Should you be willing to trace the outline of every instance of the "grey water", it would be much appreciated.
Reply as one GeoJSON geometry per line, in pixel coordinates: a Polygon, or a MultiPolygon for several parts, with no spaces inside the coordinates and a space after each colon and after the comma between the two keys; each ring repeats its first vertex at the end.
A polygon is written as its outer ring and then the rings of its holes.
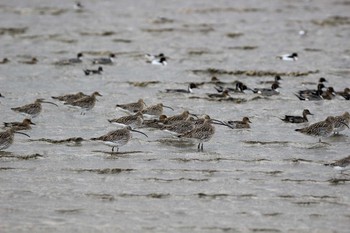
{"type": "Polygon", "coordinates": [[[58,103],[58,107],[44,103],[42,113],[32,121],[37,124],[28,132],[30,139],[16,134],[14,144],[0,154],[0,232],[338,232],[348,232],[350,228],[350,202],[349,173],[343,173],[322,165],[349,155],[350,130],[345,130],[340,135],[323,139],[324,143],[318,143],[318,139],[293,131],[309,124],[287,124],[278,119],[286,114],[299,114],[307,107],[314,115],[309,117],[309,122],[313,123],[349,110],[350,102],[337,95],[333,100],[313,101],[301,101],[293,95],[300,89],[315,88],[316,84],[302,85],[303,82],[316,82],[323,76],[338,92],[350,86],[349,78],[350,46],[350,2],[345,0],[267,1],[248,0],[188,1],[83,1],[81,10],[74,9],[74,1],[15,1],[0,2],[0,59],[7,57],[11,62],[0,65],[0,92],[5,98],[0,98],[1,122],[21,121],[23,116],[10,110],[41,98],[58,103]],[[139,129],[150,137],[134,134],[132,140],[120,149],[120,154],[110,155],[111,148],[103,144],[87,140],[78,145],[66,143],[54,144],[35,139],[53,139],[58,140],[74,137],[90,138],[102,135],[116,128],[106,120],[126,115],[115,109],[115,104],[135,102],[142,97],[147,105],[161,103],[173,107],[174,111],[166,109],[165,115],[178,114],[185,110],[198,114],[207,114],[218,120],[240,120],[247,115],[252,122],[250,129],[238,131],[217,125],[214,137],[204,144],[204,152],[197,152],[197,142],[181,140],[166,132],[144,128],[139,129]],[[168,88],[186,88],[189,82],[208,82],[213,75],[226,82],[239,80],[251,87],[262,87],[261,81],[273,80],[275,74],[282,74],[280,95],[262,98],[250,92],[232,96],[242,101],[208,101],[206,93],[216,93],[213,84],[205,84],[191,94],[168,94],[161,92],[168,88]],[[81,111],[50,99],[54,96],[79,92],[90,94],[97,90],[102,94],[91,111],[81,116],[81,111]],[[114,65],[105,65],[103,75],[85,76],[82,69],[98,68],[90,63],[94,58],[105,57],[114,52],[117,58],[114,65]],[[145,62],[145,53],[164,53],[168,58],[168,66],[155,66],[145,62]],[[80,51],[84,54],[82,65],[58,66],[52,64],[61,59],[75,57],[80,51]],[[276,56],[297,51],[299,59],[293,62],[281,61],[276,56]],[[21,63],[36,57],[39,63],[32,65],[21,63]],[[306,35],[299,35],[300,30],[307,31],[306,35]]]}

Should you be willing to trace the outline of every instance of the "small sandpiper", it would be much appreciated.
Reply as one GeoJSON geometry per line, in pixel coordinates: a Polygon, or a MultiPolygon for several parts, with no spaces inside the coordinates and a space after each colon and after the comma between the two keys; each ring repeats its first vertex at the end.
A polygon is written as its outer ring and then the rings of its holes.
{"type": "Polygon", "coordinates": [[[165,92],[168,93],[193,93],[193,89],[198,88],[196,84],[192,83],[189,84],[187,89],[166,89],[165,92]]]}
{"type": "Polygon", "coordinates": [[[31,125],[36,125],[29,119],[27,118],[25,119],[21,122],[4,122],[4,127],[10,127],[14,128],[15,131],[28,130],[32,129],[31,128],[30,124],[31,125]]]}
{"type": "Polygon", "coordinates": [[[83,70],[86,76],[90,75],[99,74],[99,75],[102,74],[103,70],[104,69],[100,66],[99,65],[98,69],[94,70],[96,69],[85,69],[83,70]]]}
{"type": "Polygon", "coordinates": [[[345,130],[350,123],[350,116],[349,112],[345,112],[345,113],[339,116],[335,116],[334,119],[334,133],[337,134],[342,131],[345,130]]]}
{"type": "Polygon", "coordinates": [[[252,90],[253,92],[264,96],[268,96],[279,95],[278,87],[279,89],[280,87],[278,83],[273,83],[271,86],[271,88],[255,88],[252,90]]]}
{"type": "Polygon", "coordinates": [[[296,53],[293,53],[289,54],[284,54],[276,57],[278,58],[285,61],[297,61],[298,59],[298,54],[296,53]]]}
{"type": "Polygon", "coordinates": [[[46,101],[43,100],[45,99],[39,98],[41,99],[37,99],[34,103],[25,105],[20,107],[12,108],[10,109],[16,112],[21,113],[25,115],[30,117],[31,118],[37,117],[40,113],[42,110],[41,102],[42,103],[48,103],[54,105],[58,107],[58,105],[54,103],[46,101]]]}
{"type": "Polygon", "coordinates": [[[336,161],[332,163],[326,164],[323,165],[328,166],[332,166],[334,169],[344,171],[344,170],[348,170],[350,168],[349,164],[350,166],[350,156],[348,156],[344,158],[336,161]]]}
{"type": "MultiPolygon", "coordinates": [[[[96,100],[96,96],[103,96],[98,92],[96,91],[89,96],[83,97],[72,102],[67,102],[63,103],[66,105],[70,105],[74,106],[79,107],[85,111],[89,111],[90,110],[95,106],[96,100]]],[[[83,112],[80,114],[84,114],[83,112]]]]}
{"type": "Polygon", "coordinates": [[[78,53],[76,58],[73,58],[61,60],[53,64],[58,65],[71,65],[75,64],[82,63],[82,59],[83,55],[82,53],[78,53]]]}
{"type": "Polygon", "coordinates": [[[109,64],[113,64],[115,60],[115,54],[111,53],[108,58],[101,58],[93,59],[92,63],[95,64],[102,64],[106,65],[109,64]]]}
{"type": "Polygon", "coordinates": [[[16,129],[14,128],[9,128],[9,129],[3,132],[0,132],[0,151],[6,149],[12,145],[14,140],[14,133],[26,135],[27,137],[31,137],[30,136],[24,133],[20,132],[16,132],[16,129]]]}
{"type": "Polygon", "coordinates": [[[119,147],[123,146],[123,145],[127,144],[132,137],[130,131],[136,132],[144,135],[147,137],[148,137],[145,133],[133,129],[129,126],[113,131],[110,132],[105,135],[101,136],[97,138],[91,138],[90,140],[102,141],[105,144],[112,147],[112,152],[114,152],[114,147],[117,147],[117,152],[119,151],[119,147]]]}
{"type": "Polygon", "coordinates": [[[302,116],[287,115],[286,114],[284,118],[279,118],[283,121],[289,123],[303,123],[308,122],[307,115],[313,115],[308,109],[304,109],[302,113],[302,116]]]}
{"type": "Polygon", "coordinates": [[[142,112],[142,114],[146,115],[155,116],[159,116],[163,114],[164,107],[165,108],[166,108],[170,109],[174,111],[175,110],[171,107],[163,105],[165,104],[160,103],[159,104],[153,105],[143,109],[141,112],[142,112]]]}
{"type": "Polygon", "coordinates": [[[116,119],[108,120],[109,122],[115,124],[125,126],[129,125],[130,126],[133,128],[137,128],[141,127],[141,126],[143,122],[143,116],[141,112],[139,112],[134,115],[127,116],[121,117],[116,119]]]}
{"type": "Polygon", "coordinates": [[[60,101],[63,101],[69,103],[77,100],[83,97],[89,96],[87,95],[82,92],[77,92],[79,93],[72,94],[68,94],[60,96],[53,96],[50,98],[56,99],[60,101]]]}
{"type": "Polygon", "coordinates": [[[118,108],[122,110],[130,113],[134,113],[142,111],[146,106],[146,105],[143,99],[139,99],[138,101],[134,103],[122,104],[117,104],[116,106],[117,110],[118,108]]]}
{"type": "Polygon", "coordinates": [[[243,117],[242,121],[229,121],[226,123],[232,127],[232,128],[237,129],[241,129],[250,128],[249,122],[250,123],[252,123],[248,117],[243,117]]]}
{"type": "MultiPolygon", "coordinates": [[[[332,135],[334,130],[335,118],[332,116],[330,116],[326,118],[326,120],[315,123],[307,127],[294,130],[307,135],[320,137],[319,142],[321,142],[321,137],[328,137],[332,135]]],[[[343,124],[348,127],[348,125],[344,123],[341,124],[343,124]]]]}

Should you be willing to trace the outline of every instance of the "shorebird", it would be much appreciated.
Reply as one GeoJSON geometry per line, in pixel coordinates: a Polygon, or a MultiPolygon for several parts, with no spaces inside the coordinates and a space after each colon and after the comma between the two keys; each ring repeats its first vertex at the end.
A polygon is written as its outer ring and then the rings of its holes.
{"type": "Polygon", "coordinates": [[[163,114],[163,108],[167,108],[173,110],[174,112],[174,109],[172,107],[166,106],[161,103],[151,106],[148,107],[143,109],[141,112],[143,113],[141,114],[155,116],[159,116],[163,114]]]}
{"type": "Polygon", "coordinates": [[[4,127],[10,127],[14,128],[15,131],[28,130],[32,129],[31,128],[30,124],[31,125],[36,125],[29,119],[27,118],[25,119],[21,122],[4,122],[4,127]]]}
{"type": "Polygon", "coordinates": [[[277,95],[279,94],[279,91],[276,89],[280,88],[279,84],[277,83],[273,83],[271,86],[271,88],[254,88],[252,91],[255,93],[260,94],[264,96],[268,96],[277,95]]]}
{"type": "Polygon", "coordinates": [[[34,103],[25,105],[20,107],[12,108],[10,109],[16,112],[21,113],[25,115],[29,116],[32,118],[37,117],[40,113],[42,110],[41,102],[42,103],[48,103],[54,105],[58,107],[58,105],[54,103],[46,101],[43,100],[45,99],[39,98],[41,99],[37,99],[34,103]]]}
{"type": "Polygon", "coordinates": [[[196,84],[192,83],[191,83],[188,85],[188,89],[187,90],[183,89],[166,89],[165,92],[168,93],[193,93],[193,89],[198,88],[196,84]]]}
{"type": "Polygon", "coordinates": [[[0,132],[0,151],[6,149],[12,145],[14,140],[14,133],[26,135],[27,137],[31,137],[30,136],[24,133],[20,132],[16,132],[15,128],[11,128],[3,132],[0,132]]]}
{"type": "Polygon", "coordinates": [[[58,65],[70,65],[75,64],[83,62],[82,61],[83,54],[82,53],[78,53],[76,58],[73,58],[61,60],[53,64],[58,65]]]}
{"type": "Polygon", "coordinates": [[[303,123],[308,122],[307,115],[313,115],[308,109],[304,109],[302,113],[302,116],[285,115],[285,117],[284,118],[280,118],[282,121],[290,123],[303,123]]]}
{"type": "Polygon", "coordinates": [[[109,120],[107,120],[111,123],[124,126],[130,125],[133,128],[137,128],[141,127],[141,126],[143,122],[143,116],[141,112],[139,112],[134,115],[126,116],[115,119],[109,120]]]}
{"type": "MultiPolygon", "coordinates": [[[[66,105],[70,105],[74,106],[79,107],[85,111],[88,111],[92,109],[95,105],[96,100],[96,96],[102,96],[99,92],[95,92],[90,95],[91,96],[86,96],[69,103],[67,102],[63,103],[66,105]]],[[[83,113],[84,112],[80,113],[83,114],[83,113]]]]}
{"type": "Polygon", "coordinates": [[[174,124],[168,125],[162,125],[161,129],[167,131],[171,133],[182,134],[183,134],[192,130],[196,127],[195,122],[190,120],[184,120],[180,121],[174,122],[174,124]]]}
{"type": "Polygon", "coordinates": [[[160,129],[164,127],[163,121],[164,122],[166,120],[167,116],[165,115],[160,115],[158,119],[144,120],[143,123],[143,127],[153,128],[160,129]]]}
{"type": "Polygon", "coordinates": [[[231,126],[231,127],[235,129],[239,129],[250,128],[249,122],[250,123],[252,123],[248,117],[243,117],[242,121],[228,121],[227,124],[231,126]]]}
{"type": "Polygon", "coordinates": [[[346,125],[347,127],[350,123],[350,116],[349,112],[345,112],[345,113],[339,116],[335,116],[334,119],[334,133],[337,134],[342,131],[346,129],[346,125]]]}
{"type": "Polygon", "coordinates": [[[203,151],[203,143],[208,141],[212,138],[215,133],[215,127],[211,124],[218,124],[226,126],[228,126],[228,125],[220,121],[213,119],[212,119],[207,115],[206,115],[202,124],[192,129],[192,130],[180,135],[177,136],[180,138],[189,138],[197,140],[198,142],[199,143],[197,147],[198,151],[203,151]]]}
{"type": "Polygon", "coordinates": [[[298,60],[298,55],[297,53],[294,53],[290,54],[286,54],[278,56],[276,57],[278,58],[285,61],[294,61],[298,60]]]}
{"type": "Polygon", "coordinates": [[[108,58],[101,58],[93,59],[92,63],[95,64],[112,64],[114,62],[115,58],[115,54],[111,53],[108,58]]]}
{"type": "Polygon", "coordinates": [[[100,75],[102,73],[103,69],[100,65],[98,68],[99,69],[93,70],[95,69],[85,69],[83,70],[85,74],[85,75],[89,76],[87,75],[93,74],[91,75],[95,74],[99,74],[100,75]]]}
{"type": "Polygon", "coordinates": [[[334,169],[344,171],[342,170],[346,170],[350,168],[350,156],[348,156],[344,158],[336,161],[332,163],[324,164],[326,166],[332,166],[334,169]]]}
{"type": "Polygon", "coordinates": [[[166,117],[163,119],[163,123],[166,124],[174,124],[175,122],[187,120],[190,117],[191,113],[190,115],[189,111],[184,111],[184,112],[178,115],[175,115],[170,117],[166,117]]]}
{"type": "Polygon", "coordinates": [[[68,94],[60,96],[53,96],[50,98],[56,99],[60,101],[63,101],[69,103],[79,99],[83,97],[89,96],[81,92],[79,92],[75,94],[68,94]]]}
{"type": "Polygon", "coordinates": [[[5,64],[10,62],[11,61],[7,58],[3,58],[2,62],[1,60],[0,63],[1,64],[5,64]]]}
{"type": "Polygon", "coordinates": [[[280,81],[283,79],[278,75],[276,75],[274,79],[274,81],[261,81],[260,84],[271,84],[275,83],[280,84],[280,81]]]}
{"type": "Polygon", "coordinates": [[[136,132],[144,135],[147,137],[148,137],[145,133],[133,129],[129,126],[113,131],[110,132],[104,135],[97,138],[91,138],[90,140],[102,141],[105,144],[112,147],[112,152],[114,152],[114,147],[117,147],[117,152],[119,151],[119,147],[120,147],[128,143],[128,142],[132,137],[130,131],[136,132]]]}
{"type": "Polygon", "coordinates": [[[342,96],[344,99],[349,100],[350,100],[350,88],[345,88],[343,92],[336,92],[336,94],[342,96]]]}
{"type": "MultiPolygon", "coordinates": [[[[323,121],[318,122],[311,125],[307,127],[294,130],[307,135],[320,137],[319,140],[320,143],[321,141],[321,137],[328,137],[332,135],[334,129],[335,119],[333,116],[329,116],[323,121]]],[[[350,127],[345,123],[341,123],[348,127],[350,127]]]]}
{"type": "Polygon", "coordinates": [[[138,101],[134,103],[122,104],[117,104],[116,107],[122,110],[132,113],[138,112],[143,110],[146,106],[146,105],[143,99],[139,99],[138,101]]]}

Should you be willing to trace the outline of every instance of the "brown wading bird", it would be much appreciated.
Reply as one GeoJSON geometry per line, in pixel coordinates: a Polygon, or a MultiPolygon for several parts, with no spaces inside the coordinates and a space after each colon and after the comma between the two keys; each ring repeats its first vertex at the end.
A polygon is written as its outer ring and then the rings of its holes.
{"type": "Polygon", "coordinates": [[[3,132],[0,132],[0,151],[6,149],[12,145],[14,140],[14,135],[15,133],[20,134],[22,134],[28,137],[30,137],[30,136],[24,133],[20,132],[16,132],[16,130],[15,128],[11,128],[3,132]]]}
{"type": "Polygon", "coordinates": [[[137,128],[141,127],[141,126],[143,122],[143,116],[141,112],[139,112],[134,115],[126,116],[115,119],[109,120],[107,120],[111,123],[119,125],[126,126],[128,125],[132,127],[130,128],[137,128]]]}
{"type": "Polygon", "coordinates": [[[250,128],[249,122],[250,123],[252,123],[248,117],[243,117],[242,121],[228,121],[227,124],[231,126],[231,127],[235,129],[239,129],[250,128]]]}
{"type": "Polygon", "coordinates": [[[158,116],[162,115],[163,113],[164,108],[166,108],[170,109],[174,111],[174,109],[168,106],[166,106],[161,103],[151,106],[148,107],[143,109],[141,112],[145,115],[158,116]]]}
{"type": "MultiPolygon", "coordinates": [[[[335,120],[335,119],[333,116],[329,116],[323,121],[318,122],[311,125],[307,127],[294,130],[300,132],[306,135],[320,137],[319,140],[320,143],[321,141],[321,137],[327,137],[331,136],[334,130],[335,120]]],[[[349,128],[349,126],[345,123],[342,122],[341,124],[343,124],[347,127],[349,128]]]]}
{"type": "Polygon", "coordinates": [[[345,113],[339,116],[335,116],[334,119],[334,134],[340,134],[338,133],[346,129],[346,125],[347,127],[350,123],[350,116],[349,112],[345,112],[345,113]]]}
{"type": "Polygon", "coordinates": [[[27,118],[25,119],[21,122],[4,122],[4,127],[10,127],[14,128],[15,131],[28,130],[32,129],[31,128],[30,124],[31,125],[36,125],[29,119],[27,118]]]}
{"type": "Polygon", "coordinates": [[[98,141],[102,141],[105,144],[112,147],[112,152],[114,152],[114,147],[117,147],[117,152],[119,151],[119,147],[120,147],[128,143],[132,136],[130,131],[136,132],[144,135],[147,137],[148,137],[145,133],[133,129],[129,126],[124,127],[124,128],[113,131],[110,132],[102,136],[95,138],[91,138],[90,140],[98,141]]]}
{"type": "Polygon", "coordinates": [[[68,94],[60,96],[53,96],[50,98],[56,99],[60,101],[63,101],[69,103],[79,99],[83,97],[89,96],[81,92],[79,92],[75,94],[68,94]]]}
{"type": "Polygon", "coordinates": [[[350,156],[348,156],[344,158],[336,161],[332,163],[326,164],[323,165],[328,166],[332,166],[334,169],[344,171],[344,170],[348,170],[350,168],[349,164],[350,166],[350,156]]]}
{"type": "Polygon", "coordinates": [[[118,104],[117,103],[116,108],[122,109],[121,110],[129,112],[129,113],[133,113],[142,111],[146,106],[146,105],[143,99],[139,99],[138,101],[134,103],[122,104],[118,104]]]}
{"type": "Polygon", "coordinates": [[[88,111],[92,109],[95,105],[96,101],[96,96],[102,96],[99,92],[95,92],[90,95],[91,96],[86,96],[69,103],[67,102],[63,104],[68,105],[69,105],[78,107],[84,110],[81,112],[81,114],[85,114],[84,111],[88,111]]]}
{"type": "Polygon", "coordinates": [[[41,102],[42,103],[48,103],[54,105],[58,107],[58,105],[54,103],[46,101],[43,100],[45,99],[40,98],[42,99],[37,99],[34,103],[25,105],[20,107],[11,108],[11,110],[15,111],[16,112],[21,113],[30,117],[33,118],[38,116],[42,110],[41,102]]]}

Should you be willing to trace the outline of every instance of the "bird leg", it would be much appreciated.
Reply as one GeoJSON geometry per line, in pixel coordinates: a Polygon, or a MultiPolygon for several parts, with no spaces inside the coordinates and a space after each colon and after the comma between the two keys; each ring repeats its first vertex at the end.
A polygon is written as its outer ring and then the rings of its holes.
{"type": "Polygon", "coordinates": [[[201,151],[203,151],[203,142],[201,145],[201,151]]]}

